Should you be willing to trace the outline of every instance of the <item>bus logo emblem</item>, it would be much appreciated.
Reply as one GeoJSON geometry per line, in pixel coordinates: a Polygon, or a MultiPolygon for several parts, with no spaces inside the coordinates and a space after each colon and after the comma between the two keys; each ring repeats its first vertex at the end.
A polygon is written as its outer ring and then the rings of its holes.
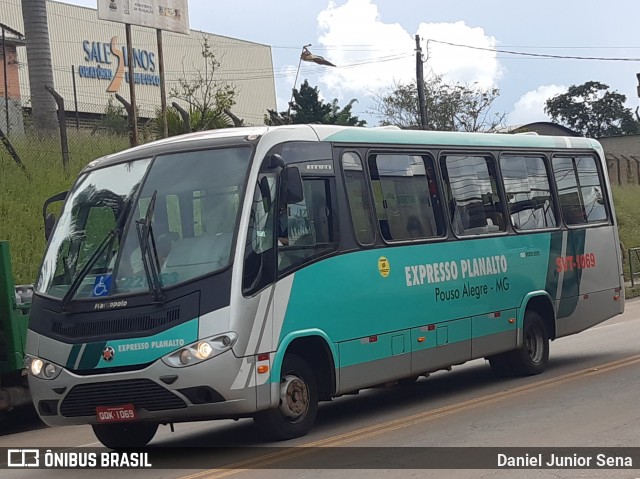
{"type": "Polygon", "coordinates": [[[388,276],[390,272],[390,267],[389,262],[386,257],[380,257],[378,261],[378,267],[380,275],[384,278],[388,277],[388,276]]]}
{"type": "Polygon", "coordinates": [[[113,347],[109,346],[108,346],[106,347],[105,347],[102,353],[102,359],[108,362],[110,362],[114,359],[115,355],[115,351],[113,347]]]}

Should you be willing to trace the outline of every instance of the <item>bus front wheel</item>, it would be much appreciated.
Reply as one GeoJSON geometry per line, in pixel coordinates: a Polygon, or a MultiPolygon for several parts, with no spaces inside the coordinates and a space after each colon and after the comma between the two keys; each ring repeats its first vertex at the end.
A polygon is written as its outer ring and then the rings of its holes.
{"type": "Polygon", "coordinates": [[[281,372],[279,407],[258,412],[254,417],[254,421],[265,437],[274,440],[286,440],[305,435],[311,428],[316,419],[318,404],[318,391],[315,377],[311,368],[305,360],[294,354],[287,354],[284,359],[281,372]]]}
{"type": "Polygon", "coordinates": [[[106,447],[112,449],[139,448],[146,446],[152,440],[156,433],[158,428],[158,424],[150,423],[122,423],[118,424],[96,424],[92,425],[94,433],[98,440],[106,447]]]}

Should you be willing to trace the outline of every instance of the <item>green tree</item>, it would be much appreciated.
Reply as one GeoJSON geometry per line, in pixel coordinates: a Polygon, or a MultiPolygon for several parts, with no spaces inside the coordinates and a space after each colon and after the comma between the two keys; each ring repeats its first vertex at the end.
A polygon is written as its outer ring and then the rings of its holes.
{"type": "Polygon", "coordinates": [[[626,96],[615,91],[609,91],[609,86],[603,83],[595,81],[588,81],[583,84],[570,86],[566,93],[557,95],[547,100],[545,106],[545,111],[553,121],[563,124],[584,136],[596,138],[640,133],[640,123],[634,119],[631,110],[625,107],[626,96]]]}
{"type": "MultiPolygon", "coordinates": [[[[435,75],[425,81],[425,101],[427,113],[427,130],[448,131],[491,132],[496,130],[504,125],[505,113],[492,112],[493,104],[500,94],[498,88],[483,89],[474,84],[469,85],[457,83],[449,84],[445,83],[441,76],[435,75]]],[[[378,117],[382,125],[394,125],[407,129],[420,129],[420,113],[418,107],[418,96],[416,82],[404,84],[396,84],[390,90],[378,95],[377,101],[371,113],[378,117]]]]}
{"type": "Polygon", "coordinates": [[[339,107],[337,98],[327,103],[319,98],[319,92],[317,87],[311,87],[306,79],[298,89],[293,89],[293,100],[290,104],[290,111],[278,112],[274,110],[268,110],[264,120],[266,125],[303,124],[332,124],[348,126],[363,126],[367,123],[352,114],[352,108],[357,99],[352,99],[345,107],[339,107]]]}
{"type": "MultiPolygon", "coordinates": [[[[221,64],[217,59],[206,37],[203,37],[201,54],[204,61],[204,67],[193,67],[189,75],[183,70],[183,76],[170,91],[170,97],[186,103],[190,118],[190,126],[192,131],[232,127],[234,123],[229,115],[224,111],[229,111],[235,103],[236,89],[233,85],[219,80],[216,73],[221,64]]],[[[173,107],[167,109],[169,132],[170,136],[183,133],[183,129],[180,115],[173,107]]],[[[153,124],[157,134],[162,132],[162,121],[158,114],[153,124]]]]}

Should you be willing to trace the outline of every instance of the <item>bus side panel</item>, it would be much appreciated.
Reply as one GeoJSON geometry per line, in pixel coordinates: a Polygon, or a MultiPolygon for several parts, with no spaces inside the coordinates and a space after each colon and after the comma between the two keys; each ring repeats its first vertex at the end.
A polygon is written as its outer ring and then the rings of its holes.
{"type": "Polygon", "coordinates": [[[559,257],[556,267],[561,273],[574,275],[576,287],[571,295],[563,295],[557,302],[558,317],[557,322],[557,337],[564,336],[581,331],[619,314],[622,295],[617,288],[622,288],[617,253],[618,244],[614,239],[614,226],[606,226],[583,229],[570,230],[568,234],[573,254],[559,257]]]}
{"type": "Polygon", "coordinates": [[[343,387],[340,392],[346,392],[351,390],[374,385],[401,377],[410,375],[411,367],[411,357],[409,349],[409,336],[408,331],[371,336],[351,341],[344,342],[339,345],[340,369],[340,383],[343,387]]]}
{"type": "Polygon", "coordinates": [[[472,357],[471,325],[471,317],[457,320],[444,322],[433,326],[428,325],[412,329],[411,333],[412,339],[412,365],[411,372],[413,376],[434,371],[448,366],[455,363],[467,362],[472,357]]]}
{"type": "Polygon", "coordinates": [[[472,322],[472,334],[473,338],[472,351],[472,358],[478,358],[510,350],[515,349],[517,344],[517,309],[510,309],[504,311],[494,312],[473,317],[472,322]]]}
{"type": "Polygon", "coordinates": [[[479,336],[473,356],[500,352],[515,347],[514,326],[508,323],[508,314],[517,309],[528,292],[545,290],[550,262],[556,263],[550,256],[551,232],[526,235],[502,236],[425,244],[405,245],[347,253],[325,259],[297,271],[292,282],[283,322],[274,324],[274,336],[279,338],[278,348],[286,335],[310,328],[321,328],[335,345],[341,342],[339,368],[347,368],[352,371],[339,372],[341,392],[355,389],[361,384],[370,384],[407,376],[406,364],[394,357],[390,343],[375,345],[367,343],[369,337],[378,335],[378,341],[387,341],[386,335],[411,334],[408,350],[415,356],[409,374],[428,371],[452,364],[460,363],[472,358],[472,342],[479,336]],[[440,344],[430,347],[431,335],[442,338],[440,344]],[[422,327],[427,327],[426,341],[418,342],[422,327]],[[437,328],[435,332],[427,331],[430,325],[437,328]],[[471,327],[475,317],[476,331],[471,327]],[[502,311],[500,319],[494,317],[502,311]]]}

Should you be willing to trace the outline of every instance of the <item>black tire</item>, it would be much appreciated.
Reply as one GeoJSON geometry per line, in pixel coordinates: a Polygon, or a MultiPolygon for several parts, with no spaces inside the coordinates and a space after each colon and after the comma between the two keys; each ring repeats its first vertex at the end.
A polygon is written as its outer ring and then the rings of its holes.
{"type": "Polygon", "coordinates": [[[492,356],[487,358],[493,373],[498,377],[510,377],[514,375],[514,371],[511,364],[512,358],[512,352],[508,352],[492,356]]]}
{"type": "Polygon", "coordinates": [[[305,360],[294,354],[287,354],[284,359],[281,370],[280,407],[261,411],[255,414],[254,419],[263,436],[269,439],[278,441],[291,439],[305,435],[310,430],[316,419],[318,404],[318,392],[316,380],[312,370],[305,360]]]}
{"type": "Polygon", "coordinates": [[[523,343],[519,349],[499,354],[488,358],[491,367],[495,375],[499,377],[522,376],[536,375],[542,373],[547,367],[549,355],[549,342],[548,333],[544,322],[538,313],[534,311],[527,311],[524,318],[523,343]]]}
{"type": "Polygon", "coordinates": [[[549,356],[549,336],[544,322],[537,312],[529,310],[525,314],[523,332],[523,343],[521,347],[513,352],[513,359],[511,366],[515,374],[526,376],[541,374],[547,367],[549,356]]]}
{"type": "Polygon", "coordinates": [[[158,429],[158,424],[152,423],[120,423],[118,424],[98,424],[92,425],[94,433],[100,442],[106,447],[112,449],[139,448],[146,446],[152,440],[158,429]]]}

